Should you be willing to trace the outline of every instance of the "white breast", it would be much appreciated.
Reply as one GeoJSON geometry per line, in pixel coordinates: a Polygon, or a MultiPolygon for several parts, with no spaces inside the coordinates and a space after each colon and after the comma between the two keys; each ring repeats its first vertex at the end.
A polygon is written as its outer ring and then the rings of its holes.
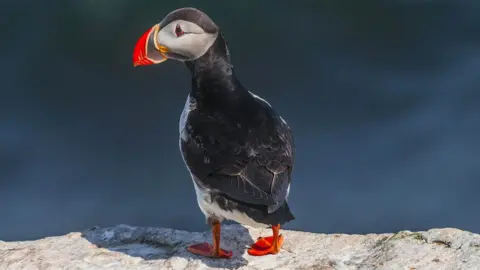
{"type": "Polygon", "coordinates": [[[184,140],[186,140],[186,134],[184,133],[188,117],[189,113],[196,108],[196,100],[188,95],[185,103],[184,108],[181,114],[179,122],[179,130],[180,138],[184,140]]]}

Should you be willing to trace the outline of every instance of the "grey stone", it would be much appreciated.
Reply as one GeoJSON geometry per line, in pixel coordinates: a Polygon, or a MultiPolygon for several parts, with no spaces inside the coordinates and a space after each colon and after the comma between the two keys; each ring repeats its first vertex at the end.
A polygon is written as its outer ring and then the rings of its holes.
{"type": "Polygon", "coordinates": [[[336,234],[322,234],[282,230],[285,237],[285,243],[281,252],[275,256],[252,257],[247,254],[246,249],[257,237],[271,235],[270,229],[256,229],[235,225],[222,225],[222,248],[233,250],[234,256],[231,260],[201,258],[187,252],[186,248],[189,244],[211,240],[210,232],[191,232],[162,228],[147,228],[119,225],[111,228],[94,227],[82,233],[76,232],[61,236],[50,237],[33,241],[11,242],[0,242],[0,269],[167,269],[320,269],[376,269],[380,270],[401,269],[411,270],[426,269],[438,270],[449,269],[480,269],[480,235],[452,228],[434,229],[424,232],[403,231],[395,234],[374,234],[358,235],[336,234]]]}

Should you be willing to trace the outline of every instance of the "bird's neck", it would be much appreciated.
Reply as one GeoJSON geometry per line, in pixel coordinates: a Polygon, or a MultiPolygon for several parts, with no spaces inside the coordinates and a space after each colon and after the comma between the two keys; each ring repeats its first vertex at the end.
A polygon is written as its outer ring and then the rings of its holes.
{"type": "Polygon", "coordinates": [[[192,92],[191,94],[199,98],[212,98],[213,96],[225,98],[239,98],[244,90],[239,84],[234,74],[233,66],[230,60],[230,56],[227,45],[222,33],[219,33],[215,41],[204,55],[194,60],[185,62],[185,63],[191,74],[193,83],[192,92]]]}

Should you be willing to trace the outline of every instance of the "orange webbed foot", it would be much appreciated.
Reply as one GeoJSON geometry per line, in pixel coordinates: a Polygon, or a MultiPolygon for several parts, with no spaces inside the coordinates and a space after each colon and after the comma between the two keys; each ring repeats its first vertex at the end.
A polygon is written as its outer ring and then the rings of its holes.
{"type": "Polygon", "coordinates": [[[195,244],[188,247],[187,250],[192,253],[198,255],[206,257],[215,258],[221,258],[228,259],[232,257],[232,252],[221,249],[219,249],[218,253],[218,255],[213,246],[207,243],[198,243],[200,244],[195,244]]]}
{"type": "Polygon", "coordinates": [[[254,256],[262,256],[270,254],[277,254],[280,250],[283,244],[284,240],[284,239],[283,235],[278,235],[277,245],[274,245],[274,236],[264,237],[259,237],[255,243],[248,250],[248,254],[254,256]]]}
{"type": "Polygon", "coordinates": [[[274,237],[273,236],[270,236],[266,237],[258,237],[256,242],[251,246],[254,247],[257,249],[264,249],[268,248],[272,246],[274,237]]]}

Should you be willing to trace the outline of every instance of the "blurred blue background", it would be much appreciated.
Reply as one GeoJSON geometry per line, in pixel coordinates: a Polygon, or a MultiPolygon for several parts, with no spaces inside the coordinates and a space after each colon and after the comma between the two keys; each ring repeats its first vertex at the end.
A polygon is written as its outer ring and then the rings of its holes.
{"type": "Polygon", "coordinates": [[[178,120],[190,87],[189,73],[182,64],[171,60],[155,67],[132,68],[132,49],[140,35],[170,11],[183,6],[192,6],[202,9],[220,25],[227,39],[238,76],[249,89],[268,100],[293,128],[297,146],[297,156],[290,201],[297,219],[287,228],[316,232],[377,233],[401,230],[422,230],[434,227],[453,227],[480,232],[479,197],[480,183],[480,2],[476,1],[213,1],[129,1],[125,0],[41,1],[19,1],[5,0],[0,3],[1,59],[0,124],[0,240],[32,239],[86,229],[94,225],[108,226],[121,223],[202,231],[208,228],[197,206],[193,186],[178,150],[178,120]]]}

